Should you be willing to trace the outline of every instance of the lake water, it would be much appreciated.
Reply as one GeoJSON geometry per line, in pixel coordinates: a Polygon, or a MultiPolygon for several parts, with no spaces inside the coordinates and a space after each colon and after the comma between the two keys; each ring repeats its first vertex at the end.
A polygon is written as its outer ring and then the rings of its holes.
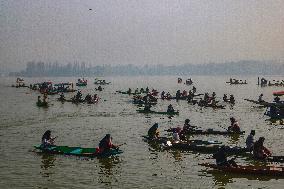
{"type": "MultiPolygon", "coordinates": [[[[256,130],[256,139],[261,136],[266,136],[265,144],[276,155],[284,155],[283,140],[284,126],[273,124],[264,115],[265,109],[259,108],[251,103],[243,100],[245,98],[257,99],[260,93],[264,93],[264,100],[273,101],[272,91],[283,90],[283,88],[271,87],[262,88],[257,85],[257,76],[236,76],[236,78],[248,80],[248,85],[231,85],[224,83],[230,79],[226,76],[192,76],[194,85],[197,89],[197,93],[216,92],[218,98],[221,102],[223,94],[234,94],[236,101],[236,105],[232,107],[227,104],[225,109],[200,108],[196,105],[191,105],[184,101],[160,101],[152,110],[165,111],[170,102],[181,114],[170,119],[162,115],[146,115],[136,113],[137,106],[133,105],[129,96],[121,94],[115,94],[115,90],[125,90],[146,87],[169,91],[173,94],[179,89],[187,91],[193,87],[177,83],[177,75],[144,77],[105,77],[106,81],[112,81],[111,85],[103,86],[104,90],[100,92],[94,90],[97,86],[93,84],[94,78],[87,78],[89,82],[88,86],[80,88],[84,96],[88,93],[92,94],[97,93],[101,99],[99,103],[90,105],[84,104],[61,103],[55,100],[58,96],[49,96],[48,100],[52,106],[48,108],[38,108],[35,104],[39,93],[26,88],[15,88],[9,87],[15,83],[15,78],[1,78],[0,85],[0,147],[1,151],[0,160],[0,188],[131,188],[268,188],[283,188],[284,179],[254,175],[248,176],[221,173],[209,171],[197,164],[207,162],[215,162],[209,157],[212,155],[189,152],[159,150],[145,142],[141,136],[147,134],[147,130],[156,122],[160,125],[161,135],[167,135],[164,129],[183,124],[185,119],[189,118],[192,124],[206,129],[211,128],[222,130],[230,124],[229,118],[233,116],[237,118],[241,127],[247,134],[236,138],[225,136],[196,136],[191,139],[217,140],[227,145],[233,145],[244,146],[246,137],[252,128],[256,130]],[[114,144],[127,143],[120,148],[125,152],[114,157],[102,159],[94,159],[82,158],[59,155],[42,155],[32,152],[33,146],[40,143],[42,134],[48,129],[52,130],[53,136],[58,136],[55,144],[62,145],[89,147],[96,147],[101,138],[108,133],[112,135],[114,144]]],[[[75,83],[76,78],[24,78],[27,84],[43,81],[64,82],[70,81],[75,83]]],[[[256,163],[243,158],[238,158],[236,162],[242,164],[251,164],[256,163]]],[[[75,94],[66,94],[67,99],[75,94]]],[[[275,76],[270,78],[283,79],[275,76]]]]}

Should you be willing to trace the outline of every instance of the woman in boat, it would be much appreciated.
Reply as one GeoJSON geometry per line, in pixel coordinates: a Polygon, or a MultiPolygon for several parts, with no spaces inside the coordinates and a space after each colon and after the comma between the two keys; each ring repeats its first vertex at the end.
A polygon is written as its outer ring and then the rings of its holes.
{"type": "Polygon", "coordinates": [[[235,118],[233,117],[230,118],[231,124],[228,128],[228,131],[234,133],[240,133],[241,132],[239,124],[235,118]]]}
{"type": "Polygon", "coordinates": [[[51,132],[52,131],[48,130],[43,134],[42,139],[42,140],[41,144],[43,148],[47,148],[54,145],[54,141],[56,137],[51,137],[51,132]]]}
{"type": "Polygon", "coordinates": [[[219,166],[234,167],[238,167],[238,166],[234,160],[233,159],[229,160],[227,160],[227,156],[225,146],[221,146],[221,147],[218,152],[213,155],[213,158],[217,159],[216,160],[216,164],[219,166]]]}
{"type": "Polygon", "coordinates": [[[265,139],[264,137],[260,137],[259,140],[254,143],[253,150],[253,154],[256,159],[265,159],[273,154],[265,147],[263,145],[265,139]]]}
{"type": "Polygon", "coordinates": [[[170,104],[167,109],[167,112],[170,113],[174,113],[175,111],[172,105],[170,104]]]}
{"type": "Polygon", "coordinates": [[[246,144],[247,150],[248,148],[251,152],[253,150],[254,142],[254,140],[255,130],[251,130],[251,131],[247,138],[246,139],[246,144]]]}
{"type": "Polygon", "coordinates": [[[106,152],[112,149],[118,149],[118,146],[113,144],[112,142],[112,138],[110,134],[106,134],[106,136],[100,141],[99,146],[99,152],[102,153],[106,152]]]}
{"type": "Polygon", "coordinates": [[[150,139],[155,139],[159,138],[159,136],[158,123],[155,123],[148,131],[148,135],[150,139]]]}

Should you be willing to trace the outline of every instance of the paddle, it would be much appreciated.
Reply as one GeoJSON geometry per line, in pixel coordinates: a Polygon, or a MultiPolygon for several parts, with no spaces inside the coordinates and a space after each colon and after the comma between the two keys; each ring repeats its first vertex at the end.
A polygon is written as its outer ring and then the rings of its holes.
{"type": "Polygon", "coordinates": [[[228,130],[228,128],[224,128],[224,127],[218,124],[218,126],[226,130],[227,132],[228,130]]]}

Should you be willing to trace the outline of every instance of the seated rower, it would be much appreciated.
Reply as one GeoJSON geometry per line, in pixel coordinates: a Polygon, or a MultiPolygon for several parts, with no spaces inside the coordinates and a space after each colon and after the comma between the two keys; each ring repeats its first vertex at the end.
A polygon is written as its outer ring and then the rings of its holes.
{"type": "Polygon", "coordinates": [[[238,167],[238,166],[233,159],[232,159],[228,161],[227,159],[227,155],[225,151],[225,146],[221,146],[221,147],[218,152],[213,155],[213,159],[214,158],[216,159],[216,163],[218,166],[233,167],[238,167]]]}
{"type": "Polygon", "coordinates": [[[263,94],[260,94],[259,99],[258,97],[258,102],[264,102],[263,98],[263,94]]]}
{"type": "Polygon", "coordinates": [[[233,104],[235,103],[235,100],[234,95],[230,95],[230,97],[229,102],[233,104]]]}
{"type": "Polygon", "coordinates": [[[151,139],[155,139],[159,138],[159,136],[158,123],[155,123],[148,131],[148,137],[151,139]]]}
{"type": "Polygon", "coordinates": [[[137,87],[136,90],[135,89],[134,93],[137,94],[139,93],[139,89],[137,87]]]}
{"type": "Polygon", "coordinates": [[[187,133],[188,132],[195,130],[194,129],[190,124],[189,122],[191,121],[188,119],[186,119],[183,127],[183,132],[187,133]]]}
{"type": "Polygon", "coordinates": [[[64,93],[61,93],[59,99],[60,101],[64,101],[65,99],[64,93]]]}
{"type": "Polygon", "coordinates": [[[224,102],[227,102],[228,101],[227,94],[224,94],[223,99],[224,102]]]}
{"type": "Polygon", "coordinates": [[[100,91],[102,91],[103,90],[101,86],[99,86],[97,90],[100,91]]]}
{"type": "Polygon", "coordinates": [[[228,131],[233,133],[237,133],[241,132],[239,124],[234,117],[232,117],[230,118],[231,124],[228,128],[228,131]]]}
{"type": "Polygon", "coordinates": [[[173,143],[179,143],[180,141],[180,137],[178,131],[178,130],[179,129],[175,128],[173,130],[173,143]]]}
{"type": "Polygon", "coordinates": [[[274,99],[275,102],[278,103],[280,102],[280,100],[279,96],[276,96],[274,99]]]}
{"type": "Polygon", "coordinates": [[[165,91],[162,91],[161,94],[161,99],[164,100],[165,98],[165,91]]]}
{"type": "Polygon", "coordinates": [[[175,111],[172,105],[170,104],[167,109],[167,112],[170,113],[174,113],[175,111]]]}
{"type": "Polygon", "coordinates": [[[259,140],[254,143],[253,150],[253,154],[256,159],[266,159],[268,157],[272,155],[272,153],[265,147],[263,145],[265,139],[264,137],[260,137],[259,140]]]}
{"type": "Polygon", "coordinates": [[[51,137],[51,131],[49,130],[47,130],[43,135],[42,137],[41,144],[43,148],[47,148],[52,146],[54,145],[54,141],[56,137],[51,137]]]}
{"type": "Polygon", "coordinates": [[[111,149],[118,149],[118,146],[113,144],[112,142],[112,138],[110,134],[106,134],[106,136],[100,141],[99,146],[99,152],[102,153],[109,151],[111,149]]]}
{"type": "Polygon", "coordinates": [[[37,104],[38,102],[38,104],[42,104],[41,97],[42,96],[38,96],[37,104]]]}
{"type": "Polygon", "coordinates": [[[247,150],[248,148],[251,152],[253,150],[254,142],[254,140],[255,130],[251,130],[251,131],[247,138],[246,139],[246,144],[247,150]]]}

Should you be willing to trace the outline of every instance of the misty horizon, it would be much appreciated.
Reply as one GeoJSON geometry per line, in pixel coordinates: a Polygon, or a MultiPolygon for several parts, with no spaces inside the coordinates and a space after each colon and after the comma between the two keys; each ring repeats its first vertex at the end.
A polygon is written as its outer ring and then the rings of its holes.
{"type": "Polygon", "coordinates": [[[205,64],[212,63],[219,64],[244,60],[266,62],[272,62],[283,64],[284,58],[284,40],[283,36],[284,30],[284,2],[279,0],[267,1],[224,1],[220,0],[214,1],[163,1],[159,0],[155,1],[93,1],[89,0],[83,1],[17,1],[13,0],[7,1],[1,0],[0,32],[0,70],[17,71],[24,70],[27,62],[33,61],[56,62],[63,64],[78,62],[84,62],[93,66],[98,65],[125,65],[132,64],[136,66],[151,65],[166,65],[164,66],[191,64],[205,64]]]}

